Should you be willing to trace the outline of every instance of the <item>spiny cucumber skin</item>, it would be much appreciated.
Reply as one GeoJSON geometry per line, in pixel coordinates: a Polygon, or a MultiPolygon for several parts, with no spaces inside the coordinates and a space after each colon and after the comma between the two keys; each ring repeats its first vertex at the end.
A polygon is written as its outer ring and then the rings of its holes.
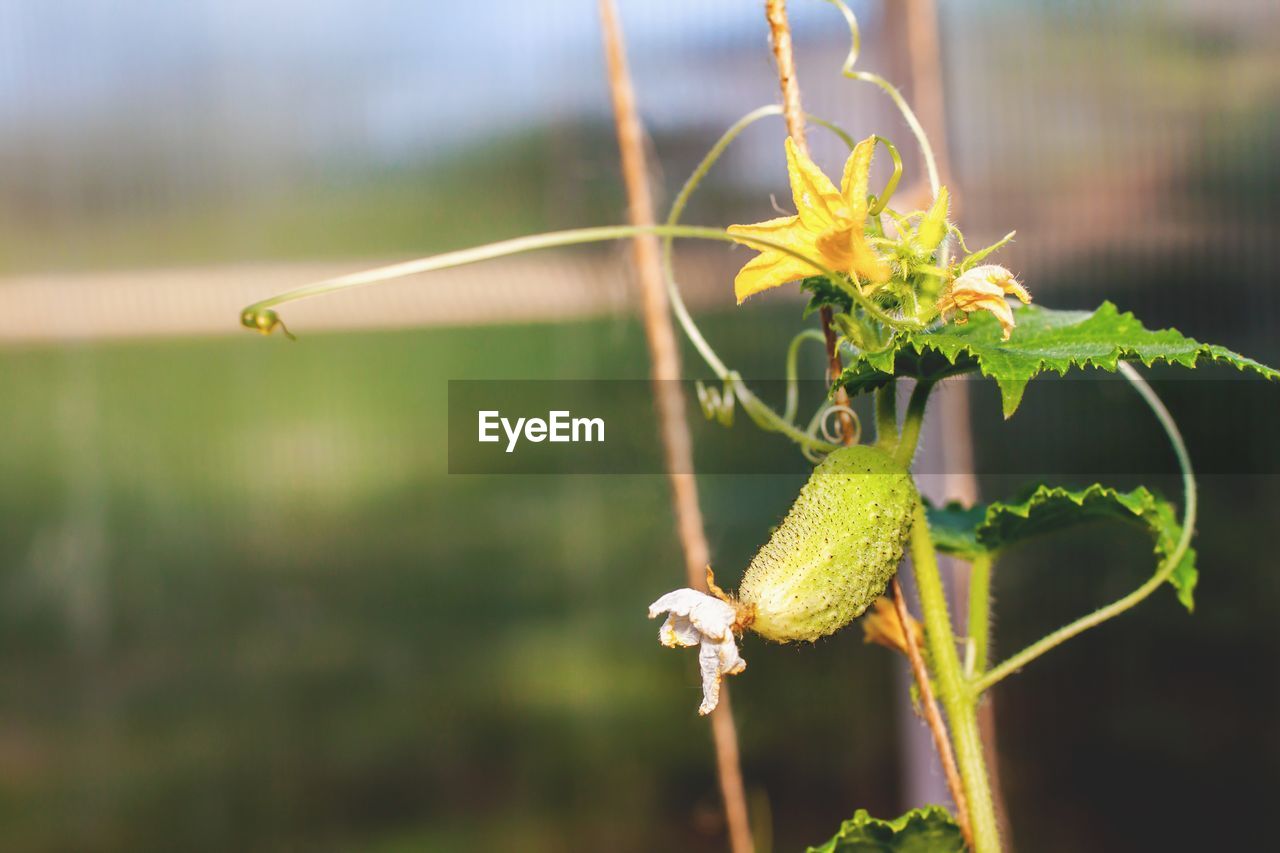
{"type": "Polygon", "coordinates": [[[834,451],[815,470],[785,518],[748,567],[737,595],[740,602],[754,606],[753,630],[768,639],[780,642],[813,641],[839,630],[863,613],[884,590],[901,560],[918,496],[909,472],[881,450],[867,446],[851,446],[834,451]]]}

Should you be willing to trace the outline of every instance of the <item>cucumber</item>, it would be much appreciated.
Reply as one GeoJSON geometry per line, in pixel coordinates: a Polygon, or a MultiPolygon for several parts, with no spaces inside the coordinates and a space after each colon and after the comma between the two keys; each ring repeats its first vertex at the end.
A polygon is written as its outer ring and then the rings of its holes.
{"type": "Polygon", "coordinates": [[[909,472],[881,450],[868,446],[851,446],[832,452],[814,471],[782,523],[752,560],[738,590],[737,605],[748,627],[768,639],[780,642],[812,641],[838,631],[860,615],[884,592],[902,557],[918,495],[909,472]]]}

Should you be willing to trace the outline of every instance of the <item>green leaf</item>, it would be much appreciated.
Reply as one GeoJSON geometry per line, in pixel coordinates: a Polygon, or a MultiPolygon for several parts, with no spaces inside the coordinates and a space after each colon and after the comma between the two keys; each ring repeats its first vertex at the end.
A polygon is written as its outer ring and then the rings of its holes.
{"type": "Polygon", "coordinates": [[[852,819],[845,821],[836,835],[824,844],[808,848],[808,853],[964,853],[965,847],[961,831],[944,808],[937,806],[925,806],[911,811],[893,820],[887,821],[871,817],[866,810],[858,810],[852,819]]]}
{"type": "MultiPolygon", "coordinates": [[[[1039,485],[1019,500],[965,508],[955,503],[927,509],[931,533],[937,549],[969,560],[983,553],[994,552],[1022,540],[1098,519],[1118,520],[1142,528],[1154,538],[1154,554],[1162,563],[1173,554],[1182,532],[1174,507],[1142,486],[1127,492],[1096,484],[1080,490],[1039,485]]],[[[1176,591],[1180,602],[1190,611],[1194,606],[1193,595],[1198,576],[1195,564],[1195,550],[1188,548],[1169,579],[1176,591]]]]}
{"type": "Polygon", "coordinates": [[[978,539],[978,530],[986,520],[988,508],[984,503],[966,508],[958,502],[951,502],[939,508],[926,502],[926,509],[932,539],[937,550],[966,559],[971,559],[989,551],[978,539]]]}
{"type": "Polygon", "coordinates": [[[1016,326],[1010,341],[1001,341],[1001,328],[992,315],[978,312],[966,325],[947,324],[929,331],[898,333],[888,347],[878,352],[861,354],[847,366],[840,379],[852,396],[881,387],[895,375],[935,379],[976,370],[998,382],[1006,419],[1018,408],[1028,381],[1050,370],[1061,375],[1073,367],[1102,369],[1114,372],[1120,360],[1136,360],[1148,366],[1160,361],[1195,368],[1202,360],[1221,361],[1273,380],[1280,380],[1280,372],[1219,346],[1202,344],[1172,329],[1148,330],[1130,313],[1121,311],[1106,301],[1095,312],[1059,311],[1032,305],[1015,310],[1016,326]]]}
{"type": "Polygon", "coordinates": [[[825,276],[814,276],[802,280],[800,284],[801,290],[811,294],[810,300],[804,311],[803,317],[807,317],[819,311],[822,307],[829,306],[837,313],[848,313],[852,310],[853,300],[851,296],[837,287],[825,276]]]}

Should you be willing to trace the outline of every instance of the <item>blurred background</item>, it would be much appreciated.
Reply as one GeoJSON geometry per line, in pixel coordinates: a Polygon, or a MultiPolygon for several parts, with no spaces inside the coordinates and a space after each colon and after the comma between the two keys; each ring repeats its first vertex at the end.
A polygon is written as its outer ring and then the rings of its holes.
{"type": "MultiPolygon", "coordinates": [[[[661,476],[449,476],[445,452],[448,379],[637,379],[648,370],[622,246],[555,252],[289,307],[297,344],[245,335],[235,324],[242,305],[296,284],[370,265],[541,230],[618,222],[624,215],[594,3],[235,0],[5,0],[0,12],[0,846],[7,850],[724,850],[708,728],[697,716],[693,658],[659,650],[643,608],[683,576],[661,476]]],[[[1019,230],[1004,258],[1044,305],[1088,309],[1107,297],[1144,320],[1280,364],[1275,258],[1280,120],[1280,14],[1270,0],[1085,2],[950,0],[937,3],[948,144],[959,222],[974,245],[1019,230]]],[[[1280,581],[1271,539],[1280,497],[1276,390],[1209,368],[1195,377],[1156,372],[1203,477],[1198,612],[1188,617],[1169,592],[1039,662],[997,691],[1003,785],[1017,846],[1032,851],[1243,849],[1280,792],[1280,581]]],[[[912,805],[899,662],[851,629],[810,649],[745,644],[750,670],[733,684],[745,773],[762,851],[821,842],[858,806],[889,817],[912,805]]],[[[741,114],[777,97],[760,2],[620,2],[640,101],[667,200],[716,136],[741,114]]],[[[1002,496],[1041,473],[1177,491],[1163,437],[1120,382],[1042,382],[1007,425],[989,385],[971,382],[975,451],[985,496],[1002,496]]],[[[1150,569],[1149,544],[1129,532],[1092,528],[1014,551],[997,570],[997,648],[1007,652],[1137,584],[1150,569]]],[[[744,251],[691,245],[679,260],[691,301],[721,353],[746,376],[776,379],[802,303],[786,295],[734,309],[729,280],[744,251]]],[[[791,2],[806,107],[860,134],[883,133],[911,152],[910,135],[879,92],[838,77],[849,37],[837,12],[819,0],[791,2]]],[[[704,506],[719,576],[732,582],[792,501],[807,465],[794,453],[794,475],[702,477],[704,506]]],[[[706,224],[759,221],[787,197],[779,121],[752,129],[713,174],[687,219],[706,224]]],[[[904,1],[856,3],[865,32],[862,65],[913,89],[904,1]]],[[[835,172],[840,143],[814,132],[815,157],[835,172]]],[[[699,453],[714,453],[715,430],[698,425],[699,453]]],[[[791,453],[761,433],[762,453],[791,453]]]]}

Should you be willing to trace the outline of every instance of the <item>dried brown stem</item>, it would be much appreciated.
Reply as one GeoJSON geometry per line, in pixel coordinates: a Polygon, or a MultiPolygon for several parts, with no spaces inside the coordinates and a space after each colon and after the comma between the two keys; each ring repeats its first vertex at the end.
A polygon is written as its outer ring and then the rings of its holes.
{"type": "Polygon", "coordinates": [[[791,34],[786,8],[786,0],[765,0],[766,17],[770,28],[770,40],[776,63],[783,100],[783,109],[788,132],[799,149],[807,152],[807,136],[798,80],[796,75],[791,34]]]}
{"type": "MultiPolygon", "coordinates": [[[[927,668],[914,632],[903,628],[907,655],[920,695],[921,712],[931,732],[948,787],[956,807],[956,819],[967,843],[971,849],[973,842],[966,797],[944,721],[930,682],[927,668]]],[[[899,620],[905,626],[909,626],[911,619],[899,580],[895,575],[891,583],[892,594],[899,620]]]]}
{"type": "MultiPolygon", "coordinates": [[[[795,68],[791,34],[785,0],[766,0],[765,9],[770,31],[770,40],[777,68],[783,103],[784,116],[788,133],[801,153],[808,154],[805,117],[795,68]]],[[[838,353],[836,335],[832,327],[832,312],[829,306],[823,306],[819,314],[825,341],[828,362],[827,373],[828,381],[836,381],[843,369],[838,353]]],[[[840,419],[843,440],[847,444],[853,443],[855,436],[853,419],[842,411],[840,419]]],[[[843,387],[837,390],[834,401],[837,406],[849,406],[848,394],[843,387]]]]}
{"type": "MultiPolygon", "coordinates": [[[[686,400],[679,382],[680,366],[677,339],[670,315],[657,238],[642,235],[634,240],[634,259],[641,292],[642,313],[650,357],[655,402],[677,529],[685,560],[687,580],[691,588],[707,590],[705,568],[709,562],[709,550],[700,509],[693,462],[692,442],[686,419],[686,400]]],[[[598,0],[601,24],[630,220],[636,226],[652,226],[656,221],[644,153],[643,132],[637,113],[619,18],[613,0],[598,0]]],[[[718,706],[710,716],[717,759],[717,769],[732,853],[750,853],[753,849],[736,729],[727,685],[723,685],[718,706]]]]}

